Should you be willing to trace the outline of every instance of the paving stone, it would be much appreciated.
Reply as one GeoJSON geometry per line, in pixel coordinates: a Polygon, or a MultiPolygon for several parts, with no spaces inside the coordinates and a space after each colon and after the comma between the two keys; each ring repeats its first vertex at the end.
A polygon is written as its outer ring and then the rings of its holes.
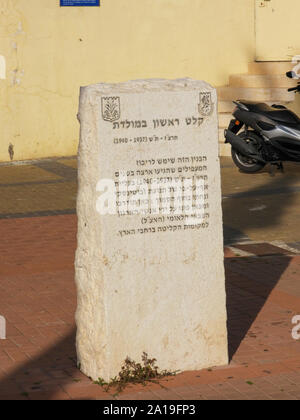
{"type": "Polygon", "coordinates": [[[238,244],[234,247],[253,254],[257,256],[279,255],[288,255],[293,253],[283,248],[278,247],[268,243],[260,243],[256,244],[238,244]]]}

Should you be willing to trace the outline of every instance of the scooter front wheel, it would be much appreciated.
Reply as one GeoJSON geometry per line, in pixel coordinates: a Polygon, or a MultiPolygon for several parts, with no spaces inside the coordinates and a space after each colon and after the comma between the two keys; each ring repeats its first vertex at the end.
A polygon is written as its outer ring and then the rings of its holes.
{"type": "MultiPolygon", "coordinates": [[[[231,148],[231,153],[233,161],[238,168],[243,172],[248,173],[255,173],[261,170],[265,165],[265,164],[245,156],[241,154],[233,148],[231,148]]],[[[259,148],[260,140],[258,136],[254,133],[250,131],[247,132],[249,133],[243,132],[238,135],[247,143],[251,142],[255,147],[259,148]]]]}

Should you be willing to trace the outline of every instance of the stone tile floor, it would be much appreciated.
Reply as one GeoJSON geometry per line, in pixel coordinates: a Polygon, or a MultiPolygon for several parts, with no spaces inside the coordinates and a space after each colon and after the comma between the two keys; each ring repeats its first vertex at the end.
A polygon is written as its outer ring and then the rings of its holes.
{"type": "Polygon", "coordinates": [[[224,212],[226,243],[233,245],[225,247],[225,258],[230,366],[181,373],[155,384],[127,387],[124,392],[116,396],[95,385],[76,368],[74,315],[76,304],[73,261],[76,244],[76,219],[75,210],[76,188],[76,159],[57,159],[40,161],[25,165],[0,166],[0,286],[0,313],[7,319],[7,340],[0,340],[0,399],[121,399],[130,400],[147,399],[154,400],[275,399],[300,399],[300,342],[292,338],[292,318],[300,313],[300,256],[297,218],[298,188],[296,179],[298,167],[288,167],[285,174],[276,175],[269,180],[268,173],[245,177],[234,169],[228,160],[223,161],[222,175],[225,200],[224,212]],[[273,220],[273,230],[269,229],[271,225],[269,213],[262,210],[248,211],[255,206],[260,207],[264,205],[272,212],[280,207],[280,215],[273,220]],[[253,213],[258,225],[247,220],[253,213]],[[236,196],[235,186],[240,186],[239,196],[236,196]],[[248,198],[247,208],[240,203],[248,198]],[[242,244],[236,243],[238,237],[242,239],[242,244]],[[290,193],[294,198],[289,201],[290,193]]]}

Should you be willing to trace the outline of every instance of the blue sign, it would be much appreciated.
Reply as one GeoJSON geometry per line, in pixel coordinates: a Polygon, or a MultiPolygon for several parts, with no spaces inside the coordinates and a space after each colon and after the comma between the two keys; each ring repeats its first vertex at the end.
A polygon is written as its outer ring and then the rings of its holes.
{"type": "Polygon", "coordinates": [[[100,0],[60,0],[60,6],[63,7],[69,6],[78,7],[96,6],[100,6],[100,0]]]}

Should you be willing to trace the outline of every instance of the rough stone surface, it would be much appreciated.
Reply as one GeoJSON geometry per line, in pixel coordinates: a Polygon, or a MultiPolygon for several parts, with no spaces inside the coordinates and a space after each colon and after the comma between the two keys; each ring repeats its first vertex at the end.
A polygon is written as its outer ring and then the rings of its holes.
{"type": "Polygon", "coordinates": [[[217,99],[215,90],[205,82],[183,79],[171,81],[156,79],[133,81],[117,84],[99,84],[81,88],[79,118],[81,125],[79,152],[79,189],[77,202],[78,224],[78,245],[75,264],[78,301],[76,316],[78,361],[83,372],[94,379],[101,377],[107,380],[118,374],[122,363],[127,356],[139,362],[143,351],[156,358],[160,369],[191,370],[228,363],[222,228],[220,173],[218,154],[217,99]],[[147,180],[199,176],[206,180],[205,215],[200,224],[190,225],[169,215],[100,215],[96,208],[100,194],[96,187],[100,179],[117,180],[119,171],[127,171],[130,177],[147,180]]]}

